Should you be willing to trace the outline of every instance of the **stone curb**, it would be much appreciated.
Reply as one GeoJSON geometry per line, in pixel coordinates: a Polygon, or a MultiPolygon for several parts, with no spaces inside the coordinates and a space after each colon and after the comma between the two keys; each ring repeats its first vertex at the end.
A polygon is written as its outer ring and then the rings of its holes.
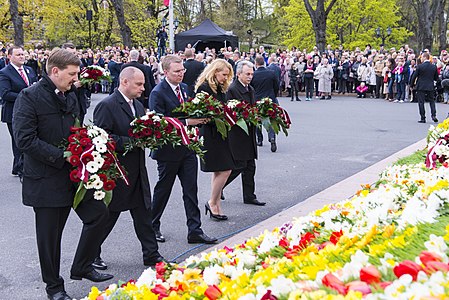
{"type": "Polygon", "coordinates": [[[360,188],[362,184],[373,183],[379,178],[379,174],[388,166],[395,162],[400,158],[410,155],[416,151],[426,148],[426,139],[423,139],[397,152],[377,163],[345,179],[322,191],[295,205],[255,225],[248,229],[241,232],[210,248],[206,252],[214,248],[221,249],[226,246],[230,246],[243,243],[249,238],[258,236],[266,230],[271,230],[284,224],[300,216],[304,216],[311,212],[320,208],[327,204],[338,202],[349,198],[360,188]]]}

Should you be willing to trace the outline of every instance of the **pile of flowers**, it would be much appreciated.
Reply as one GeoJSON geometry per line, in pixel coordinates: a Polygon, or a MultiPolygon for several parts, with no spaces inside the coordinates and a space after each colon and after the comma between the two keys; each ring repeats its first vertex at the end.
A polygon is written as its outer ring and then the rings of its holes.
{"type": "Polygon", "coordinates": [[[111,285],[103,292],[94,286],[86,299],[93,300],[123,299],[127,297],[135,299],[237,299],[245,300],[276,299],[445,299],[449,293],[449,165],[445,164],[430,169],[422,163],[414,165],[394,166],[386,168],[374,185],[365,185],[350,199],[329,205],[249,240],[242,244],[215,250],[188,258],[183,265],[160,263],[155,270],[148,269],[135,281],[111,285]]]}
{"type": "Polygon", "coordinates": [[[264,98],[258,101],[257,101],[255,105],[257,109],[261,125],[268,131],[269,129],[273,129],[277,135],[281,129],[287,137],[288,131],[291,125],[291,121],[287,111],[274,102],[269,98],[264,98]]]}
{"type": "Polygon", "coordinates": [[[71,127],[72,134],[68,137],[68,143],[64,153],[64,157],[68,158],[72,168],[70,175],[70,180],[78,184],[72,208],[76,209],[83,199],[88,189],[94,189],[94,199],[99,200],[103,200],[107,206],[112,198],[112,191],[116,185],[115,181],[121,177],[127,184],[127,179],[124,170],[118,162],[115,152],[115,141],[102,129],[93,125],[86,127],[71,127]]]}
{"type": "Polygon", "coordinates": [[[132,140],[127,146],[127,151],[131,151],[134,147],[147,148],[154,150],[164,145],[170,144],[174,146],[184,145],[197,153],[200,157],[204,157],[204,151],[201,149],[203,145],[203,141],[199,134],[198,128],[194,127],[186,126],[176,118],[165,117],[152,111],[147,113],[143,116],[135,119],[130,123],[131,127],[128,133],[132,140]]]}
{"type": "Polygon", "coordinates": [[[230,114],[235,124],[244,130],[248,134],[249,134],[248,130],[248,126],[259,126],[259,120],[258,111],[256,107],[247,102],[234,99],[228,101],[226,105],[230,112],[230,114]]]}
{"type": "Polygon", "coordinates": [[[184,102],[177,108],[172,112],[180,114],[180,117],[191,118],[208,118],[214,123],[217,128],[217,130],[225,139],[230,128],[233,124],[232,118],[225,112],[224,105],[219,101],[212,96],[205,92],[201,92],[196,94],[194,98],[188,99],[190,100],[184,102]]]}
{"type": "Polygon", "coordinates": [[[449,159],[449,149],[448,145],[449,139],[449,119],[445,119],[442,123],[440,123],[436,126],[430,126],[429,131],[427,138],[428,148],[428,153],[426,159],[426,167],[436,167],[437,163],[446,163],[449,159]]]}
{"type": "Polygon", "coordinates": [[[92,65],[82,68],[80,75],[80,82],[83,84],[91,85],[94,83],[101,83],[102,79],[107,81],[112,82],[112,79],[109,71],[97,65],[92,65]]]}

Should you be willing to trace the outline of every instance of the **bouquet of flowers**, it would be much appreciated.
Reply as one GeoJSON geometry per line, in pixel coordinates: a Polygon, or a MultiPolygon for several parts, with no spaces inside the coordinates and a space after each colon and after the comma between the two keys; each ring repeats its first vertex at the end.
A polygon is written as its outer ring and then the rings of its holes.
{"type": "Polygon", "coordinates": [[[431,168],[435,168],[438,161],[440,163],[448,162],[449,158],[449,147],[448,143],[449,139],[449,119],[445,119],[444,121],[436,126],[430,126],[429,131],[427,138],[427,143],[428,153],[426,159],[426,167],[431,168]]]}
{"type": "Polygon", "coordinates": [[[132,138],[132,142],[127,147],[127,152],[135,147],[155,149],[167,144],[171,144],[174,146],[178,146],[182,144],[192,150],[202,158],[205,154],[201,148],[203,144],[202,138],[199,137],[199,132],[197,128],[186,126],[177,119],[176,118],[166,117],[160,115],[152,111],[143,116],[132,121],[128,134],[132,138]]]}
{"type": "Polygon", "coordinates": [[[271,127],[277,135],[281,129],[287,137],[288,135],[287,129],[289,129],[291,124],[290,118],[286,110],[285,110],[277,104],[273,102],[270,98],[264,98],[258,101],[257,101],[255,105],[258,111],[258,115],[260,119],[262,127],[263,125],[268,131],[271,127]]]}
{"type": "Polygon", "coordinates": [[[69,161],[72,166],[72,170],[70,176],[71,181],[78,183],[78,188],[76,192],[72,208],[76,209],[83,199],[88,189],[95,189],[94,195],[94,199],[104,201],[108,206],[112,198],[112,191],[116,185],[115,181],[120,177],[128,184],[124,169],[120,165],[116,157],[115,150],[115,143],[102,128],[90,125],[86,128],[82,127],[71,127],[71,134],[68,139],[68,145],[64,153],[64,157],[69,158],[69,161]]]}
{"type": "Polygon", "coordinates": [[[112,83],[112,79],[110,75],[109,71],[108,71],[101,67],[96,65],[92,65],[82,69],[80,75],[80,81],[83,85],[85,84],[90,85],[94,83],[101,83],[101,80],[106,80],[112,83]]]}
{"type": "Polygon", "coordinates": [[[253,106],[249,103],[245,101],[241,101],[233,99],[228,101],[226,106],[230,109],[230,113],[235,122],[235,124],[244,130],[249,135],[248,129],[248,125],[252,125],[257,126],[259,123],[259,118],[257,114],[257,108],[253,106]]]}
{"type": "Polygon", "coordinates": [[[188,101],[184,102],[181,106],[172,111],[178,113],[182,113],[185,117],[190,118],[208,118],[216,124],[217,130],[222,136],[223,138],[227,137],[227,133],[231,126],[235,124],[233,120],[228,111],[225,112],[224,105],[213,97],[205,92],[197,93],[196,96],[188,101]]]}

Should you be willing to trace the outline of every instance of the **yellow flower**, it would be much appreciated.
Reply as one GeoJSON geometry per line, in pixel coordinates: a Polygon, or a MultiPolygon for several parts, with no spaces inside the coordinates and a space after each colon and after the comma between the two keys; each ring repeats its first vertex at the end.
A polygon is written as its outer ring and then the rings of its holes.
{"type": "Polygon", "coordinates": [[[370,230],[357,244],[358,247],[361,248],[362,248],[369,244],[372,240],[374,236],[378,233],[377,227],[375,224],[370,230]]]}
{"type": "Polygon", "coordinates": [[[89,292],[88,299],[91,300],[96,300],[97,298],[100,294],[100,293],[99,289],[95,286],[94,285],[91,289],[90,294],[89,292]]]}
{"type": "Polygon", "coordinates": [[[449,225],[447,225],[446,228],[446,235],[444,236],[444,240],[448,242],[449,242],[449,225]]]}
{"type": "Polygon", "coordinates": [[[316,210],[315,213],[316,216],[320,216],[323,213],[330,210],[329,206],[328,205],[324,205],[326,206],[323,206],[323,208],[316,210]]]}
{"type": "Polygon", "coordinates": [[[194,269],[186,268],[183,274],[184,280],[188,282],[193,281],[197,281],[201,279],[201,270],[199,269],[194,269]]]}
{"type": "Polygon", "coordinates": [[[434,186],[429,186],[423,190],[426,195],[429,195],[434,192],[442,189],[446,189],[449,187],[449,183],[448,180],[444,179],[443,180],[439,180],[434,186]]]}
{"type": "Polygon", "coordinates": [[[369,190],[362,190],[360,193],[361,196],[365,197],[369,194],[369,190]]]}
{"type": "Polygon", "coordinates": [[[395,226],[394,224],[391,224],[387,226],[384,229],[384,231],[382,235],[384,238],[388,238],[394,234],[395,226]]]}

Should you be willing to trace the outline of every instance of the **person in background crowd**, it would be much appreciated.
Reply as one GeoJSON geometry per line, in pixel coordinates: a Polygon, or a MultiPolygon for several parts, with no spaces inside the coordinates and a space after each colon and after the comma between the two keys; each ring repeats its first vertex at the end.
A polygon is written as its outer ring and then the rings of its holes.
{"type": "MultiPolygon", "coordinates": [[[[262,56],[256,56],[255,63],[255,68],[256,68],[251,84],[255,90],[255,95],[256,101],[267,97],[271,99],[273,102],[278,103],[276,96],[278,93],[279,86],[278,79],[275,73],[265,67],[265,63],[262,56]]],[[[270,129],[268,133],[268,138],[271,144],[271,151],[275,153],[277,149],[276,140],[276,136],[274,130],[270,129]]],[[[256,129],[257,139],[257,145],[262,147],[263,143],[263,135],[261,130],[256,129]]]]}
{"type": "MultiPolygon", "coordinates": [[[[47,69],[42,78],[39,82],[19,94],[14,109],[14,117],[13,130],[17,146],[24,154],[24,171],[22,195],[24,205],[33,207],[35,215],[36,235],[42,278],[46,285],[46,292],[49,300],[71,300],[64,288],[64,281],[60,274],[61,241],[64,228],[73,204],[76,188],[70,179],[71,165],[68,158],[64,158],[64,150],[59,147],[72,133],[71,129],[80,113],[75,93],[70,92],[73,88],[73,83],[77,82],[80,62],[77,56],[65,49],[57,49],[51,52],[47,64],[47,69]]],[[[96,282],[100,282],[112,279],[113,275],[98,273],[91,265],[95,257],[96,249],[101,243],[98,237],[102,232],[107,216],[107,209],[103,201],[94,200],[92,189],[74,211],[83,222],[83,226],[71,270],[71,279],[79,280],[83,278],[96,282]]]]}
{"type": "Polygon", "coordinates": [[[195,83],[198,78],[204,69],[204,65],[200,62],[194,60],[194,52],[190,49],[186,49],[185,51],[185,55],[186,59],[184,63],[185,73],[183,79],[183,84],[184,82],[187,86],[187,94],[189,98],[193,98],[195,94],[194,90],[195,88],[195,83]]]}
{"type": "Polygon", "coordinates": [[[396,98],[397,99],[392,102],[398,103],[396,102],[402,103],[404,102],[405,96],[405,84],[404,75],[405,69],[403,65],[403,61],[399,58],[398,61],[397,65],[393,71],[395,77],[395,81],[397,89],[397,93],[396,98]]]}
{"type": "MultiPolygon", "coordinates": [[[[157,161],[158,177],[158,181],[154,189],[154,193],[152,205],[153,217],[152,225],[158,242],[165,242],[166,240],[161,231],[161,218],[169,199],[176,177],[178,177],[182,187],[183,199],[187,222],[188,232],[187,239],[189,243],[203,243],[212,244],[217,242],[217,239],[207,236],[201,228],[201,224],[200,211],[198,205],[198,187],[197,183],[198,171],[198,162],[195,153],[183,145],[174,147],[171,145],[165,145],[151,152],[151,158],[157,161]]],[[[165,77],[153,90],[150,96],[149,108],[154,111],[168,117],[173,117],[172,111],[187,100],[187,86],[182,83],[185,70],[181,58],[173,55],[168,55],[162,60],[161,65],[164,71],[165,77]]],[[[184,122],[190,126],[194,126],[206,123],[208,119],[188,119],[184,122]]]]}
{"type": "Polygon", "coordinates": [[[117,158],[127,172],[128,185],[122,180],[118,180],[112,195],[112,200],[108,207],[108,217],[104,228],[104,232],[97,237],[100,243],[97,249],[97,254],[93,266],[100,269],[104,269],[108,267],[101,258],[101,246],[114,227],[122,211],[129,211],[132,217],[135,232],[141,244],[143,255],[143,265],[153,267],[158,263],[166,260],[158,253],[158,246],[152,224],[151,198],[150,185],[145,164],[145,151],[139,148],[135,148],[125,154],[127,144],[130,140],[128,133],[131,122],[137,117],[141,117],[146,113],[142,104],[135,100],[144,92],[145,77],[142,71],[135,67],[126,67],[120,74],[120,83],[118,88],[110,95],[97,104],[94,111],[94,124],[107,132],[113,137],[116,144],[117,158]]]}
{"type": "Polygon", "coordinates": [[[321,100],[323,100],[327,98],[329,101],[331,98],[331,86],[333,75],[333,70],[331,66],[329,65],[328,60],[327,58],[323,58],[321,63],[318,67],[315,72],[317,75],[315,76],[319,79],[318,89],[321,95],[321,100]]]}
{"type": "Polygon", "coordinates": [[[449,98],[449,64],[446,64],[442,72],[441,76],[442,78],[441,85],[443,89],[443,100],[445,104],[448,104],[449,98]]]}
{"type": "MultiPolygon", "coordinates": [[[[248,125],[248,134],[243,131],[239,126],[233,126],[229,134],[229,143],[235,166],[227,180],[224,187],[228,185],[241,174],[243,193],[243,200],[245,204],[250,204],[262,206],[266,203],[258,201],[255,192],[255,178],[256,166],[255,159],[257,159],[257,150],[255,130],[255,126],[248,125]]],[[[236,99],[241,101],[245,101],[251,104],[255,104],[255,93],[254,88],[250,85],[254,72],[252,63],[248,61],[241,61],[237,67],[237,79],[233,82],[228,90],[227,95],[227,99],[236,99]]]]}
{"type": "Polygon", "coordinates": [[[319,55],[315,55],[314,57],[313,55],[313,62],[315,69],[314,78],[314,82],[315,98],[318,99],[320,98],[320,95],[318,87],[319,87],[319,82],[318,73],[317,71],[320,64],[320,57],[319,55]]]}
{"type": "Polygon", "coordinates": [[[375,95],[377,99],[379,99],[381,94],[383,94],[383,83],[384,77],[382,74],[382,72],[385,67],[384,55],[383,54],[379,54],[378,56],[378,60],[376,61],[374,65],[374,69],[376,77],[376,82],[375,95]]]}
{"type": "Polygon", "coordinates": [[[11,139],[11,143],[13,154],[13,159],[12,176],[18,176],[22,181],[23,169],[23,156],[22,152],[18,147],[13,132],[13,110],[17,98],[20,92],[38,81],[37,76],[31,68],[27,66],[24,66],[25,58],[23,48],[18,46],[13,46],[8,49],[9,64],[0,71],[0,103],[2,104],[1,121],[7,125],[11,139]]]}
{"type": "Polygon", "coordinates": [[[394,99],[395,79],[395,75],[394,71],[396,67],[396,63],[394,58],[393,57],[387,60],[387,65],[389,70],[388,75],[388,87],[387,85],[388,91],[388,99],[390,102],[395,100],[394,99]]]}
{"type": "Polygon", "coordinates": [[[109,57],[108,67],[112,80],[111,86],[109,92],[110,96],[118,86],[119,84],[119,76],[122,64],[122,62],[118,60],[117,54],[113,52],[109,57]]]}
{"type": "Polygon", "coordinates": [[[151,55],[150,57],[149,55],[149,62],[148,64],[151,68],[155,82],[156,85],[160,83],[160,77],[159,64],[155,56],[151,55]]]}
{"type": "MultiPolygon", "coordinates": [[[[204,158],[200,163],[202,172],[212,172],[211,189],[210,199],[205,205],[206,213],[210,213],[210,217],[217,221],[223,221],[229,218],[223,214],[221,206],[221,194],[227,180],[233,169],[236,168],[227,137],[223,139],[221,135],[214,124],[205,124],[200,128],[200,132],[204,139],[204,148],[206,151],[204,158]]],[[[210,65],[206,67],[198,79],[195,87],[196,93],[205,92],[224,104],[227,100],[226,93],[232,81],[233,75],[233,70],[231,65],[221,58],[213,61],[210,65]]]]}
{"type": "Polygon", "coordinates": [[[33,52],[29,55],[29,57],[26,61],[24,65],[28,66],[29,67],[33,70],[36,75],[40,73],[39,67],[37,59],[37,54],[33,52]]]}
{"type": "Polygon", "coordinates": [[[306,64],[304,66],[304,72],[303,70],[304,76],[304,81],[305,89],[306,101],[311,101],[313,96],[314,82],[314,73],[316,69],[315,64],[314,66],[313,60],[311,56],[309,56],[308,55],[306,64]]]}
{"type": "Polygon", "coordinates": [[[411,81],[411,86],[413,89],[416,85],[416,96],[418,101],[420,118],[419,123],[426,123],[426,118],[424,105],[427,100],[430,104],[432,121],[438,122],[436,115],[435,99],[434,82],[438,80],[438,76],[437,67],[430,63],[430,56],[428,52],[424,52],[422,55],[423,62],[418,66],[413,74],[411,81]]]}
{"type": "Polygon", "coordinates": [[[298,95],[299,91],[299,78],[300,76],[298,70],[297,64],[293,64],[290,69],[289,75],[291,91],[291,102],[292,100],[293,102],[295,97],[296,101],[301,101],[301,100],[298,95]]]}
{"type": "Polygon", "coordinates": [[[0,70],[4,68],[6,65],[6,59],[4,55],[5,53],[2,51],[0,51],[0,70]]]}
{"type": "Polygon", "coordinates": [[[362,81],[358,87],[356,89],[357,94],[357,98],[366,98],[366,93],[367,95],[368,87],[364,84],[366,83],[362,81]]]}

